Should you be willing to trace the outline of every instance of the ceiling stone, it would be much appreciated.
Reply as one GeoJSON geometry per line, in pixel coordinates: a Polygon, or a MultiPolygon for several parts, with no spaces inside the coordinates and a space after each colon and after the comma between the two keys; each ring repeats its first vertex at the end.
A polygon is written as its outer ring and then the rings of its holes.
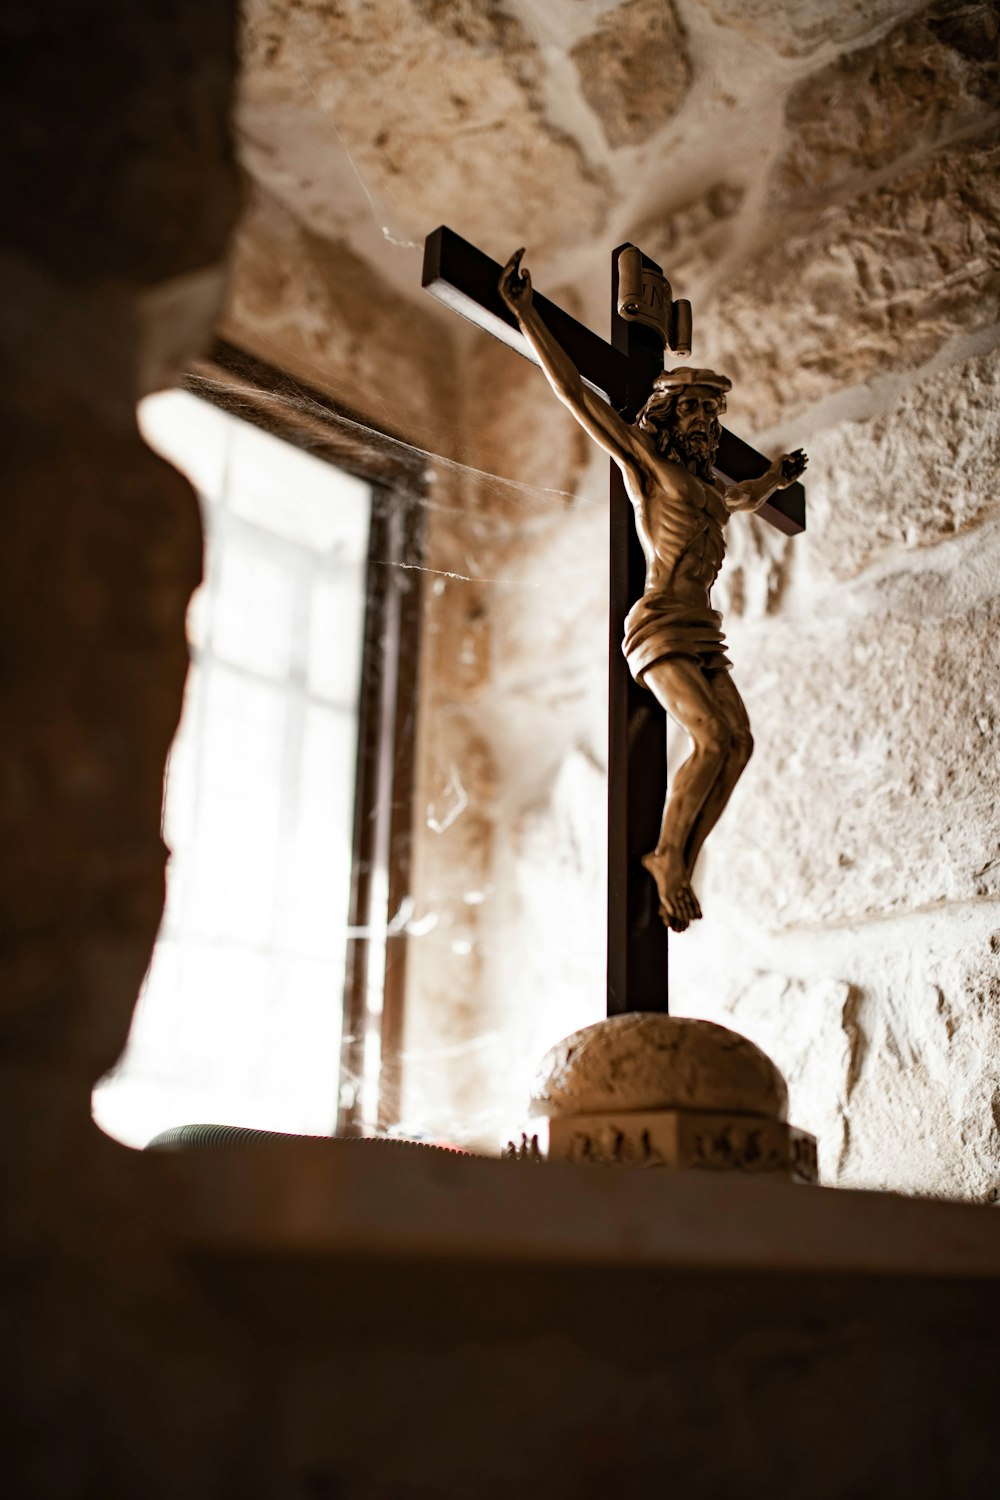
{"type": "Polygon", "coordinates": [[[734,28],[781,54],[792,56],[806,55],[830,46],[846,46],[868,35],[874,28],[915,10],[914,0],[738,0],[702,0],[715,20],[721,25],[734,28]]]}
{"type": "Polygon", "coordinates": [[[348,155],[378,214],[383,206],[401,235],[420,238],[443,221],[471,240],[495,243],[498,223],[504,225],[504,241],[547,245],[561,233],[595,234],[608,210],[610,187],[604,170],[587,161],[577,143],[547,120],[538,97],[543,66],[535,44],[517,19],[502,13],[497,5],[446,4],[441,0],[344,0],[336,5],[275,0],[258,0],[249,6],[245,71],[240,114],[251,173],[293,207],[318,233],[336,234],[345,228],[337,193],[331,192],[326,165],[337,146],[348,155]],[[560,211],[552,213],[556,184],[560,211]]]}
{"type": "Polygon", "coordinates": [[[679,271],[685,272],[685,291],[694,277],[700,277],[732,244],[737,215],[746,195],[743,187],[722,180],[667,214],[655,214],[637,224],[632,236],[648,255],[669,267],[671,277],[679,271]]]}
{"type": "Polygon", "coordinates": [[[610,146],[633,145],[646,140],[674,115],[690,86],[692,76],[684,35],[670,0],[631,0],[622,7],[611,10],[594,32],[575,46],[571,55],[578,70],[584,97],[600,120],[610,146]]]}
{"type": "MultiPolygon", "coordinates": [[[[295,254],[310,252],[329,288],[331,264],[367,264],[384,293],[420,304],[453,341],[473,335],[420,291],[420,250],[425,234],[445,222],[498,259],[525,243],[536,286],[561,300],[572,287],[578,316],[600,332],[607,327],[607,251],[630,238],[662,263],[677,295],[694,299],[698,357],[720,361],[740,382],[731,402],[734,422],[762,433],[794,412],[903,363],[915,367],[995,319],[1000,256],[995,147],[987,147],[996,92],[997,0],[940,0],[919,9],[907,0],[744,0],[618,0],[339,0],[247,0],[238,124],[242,162],[258,189],[241,237],[265,235],[266,201],[303,228],[295,254]]],[[[346,358],[316,324],[314,297],[301,312],[303,338],[320,366],[346,358]]],[[[238,260],[266,280],[267,248],[238,260]]],[[[387,345],[381,367],[391,362],[392,318],[380,319],[387,345]]],[[[261,297],[243,294],[240,305],[264,319],[261,297]]],[[[285,298],[289,347],[296,313],[285,298]]]]}
{"type": "Polygon", "coordinates": [[[736,384],[729,406],[733,421],[759,433],[828,393],[900,368],[918,368],[951,339],[996,325],[1000,307],[1000,138],[991,133],[973,146],[965,143],[942,152],[883,187],[828,210],[747,261],[745,268],[701,315],[707,357],[720,359],[736,384]]]}
{"type": "Polygon", "coordinates": [[[773,195],[782,200],[819,200],[860,173],[880,169],[920,147],[934,145],[995,115],[1000,105],[1000,7],[996,0],[956,7],[952,0],[944,0],[891,32],[877,44],[846,55],[797,86],[785,106],[790,140],[773,176],[773,195]]]}

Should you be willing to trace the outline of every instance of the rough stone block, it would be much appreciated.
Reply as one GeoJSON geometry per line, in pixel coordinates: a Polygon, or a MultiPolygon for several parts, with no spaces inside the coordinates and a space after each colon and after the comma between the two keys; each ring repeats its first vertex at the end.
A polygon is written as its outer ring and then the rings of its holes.
{"type": "Polygon", "coordinates": [[[789,1115],[817,1139],[821,1180],[828,1183],[840,1182],[847,1165],[851,1139],[851,1100],[867,1051],[868,1039],[861,1020],[867,1014],[864,991],[845,980],[835,978],[803,979],[773,972],[754,976],[726,1005],[726,1018],[772,1056],[789,1084],[789,1115]]]}
{"type": "Polygon", "coordinates": [[[817,1137],[822,1181],[843,1186],[966,1197],[987,1203],[1000,1184],[1000,982],[996,976],[1000,937],[987,907],[948,908],[887,922],[758,942],[731,911],[705,919],[712,926],[692,939],[694,946],[673,950],[675,1003],[682,1009],[733,1025],[770,1054],[788,1079],[790,1117],[817,1137]],[[752,964],[763,959],[774,966],[754,973],[752,964]]]}
{"type": "Polygon", "coordinates": [[[701,0],[712,16],[721,26],[734,27],[749,37],[787,56],[807,55],[826,47],[848,45],[866,37],[888,22],[914,9],[913,0],[847,0],[832,6],[828,0],[744,0],[736,9],[726,0],[701,0]]]}
{"type": "Polygon", "coordinates": [[[985,120],[996,111],[1000,90],[997,61],[1000,36],[997,6],[990,0],[960,6],[945,0],[890,32],[874,46],[847,53],[794,88],[786,103],[787,144],[772,176],[772,191],[779,200],[824,201],[834,189],[856,182],[861,174],[873,172],[985,120]]]}
{"type": "Polygon", "coordinates": [[[571,55],[577,67],[582,93],[599,119],[610,147],[637,145],[655,133],[676,113],[690,86],[692,74],[684,33],[671,0],[630,0],[607,11],[594,32],[576,44],[571,55]]]}
{"type": "Polygon", "coordinates": [[[549,121],[540,98],[541,64],[536,44],[521,22],[494,5],[382,0],[375,12],[361,0],[330,6],[301,7],[286,0],[260,0],[248,9],[248,38],[241,113],[254,174],[276,195],[292,202],[312,228],[331,238],[344,233],[343,211],[326,188],[330,159],[346,150],[364,185],[376,218],[401,228],[404,236],[421,236],[442,221],[489,250],[500,234],[512,244],[548,245],[562,234],[584,235],[597,229],[609,200],[609,185],[572,139],[549,121]],[[490,142],[488,159],[469,145],[484,137],[490,142]],[[554,217],[551,202],[557,193],[562,211],[554,217]],[[266,151],[253,147],[257,139],[267,140],[266,151]],[[434,222],[427,222],[428,205],[433,204],[434,222]]]}
{"type": "Polygon", "coordinates": [[[956,543],[965,565],[878,577],[835,603],[829,595],[812,601],[809,612],[731,633],[736,682],[743,685],[756,738],[757,752],[706,855],[703,894],[718,890],[763,928],[854,920],[951,901],[1000,896],[1000,844],[995,813],[1000,763],[1000,676],[997,653],[1000,636],[1000,598],[994,593],[998,543],[995,535],[987,546],[976,534],[956,543]]]}
{"type": "Polygon", "coordinates": [[[727,181],[722,181],[667,211],[654,213],[642,219],[628,237],[663,267],[664,272],[672,282],[675,296],[691,296],[697,278],[704,276],[732,246],[738,229],[737,215],[745,197],[743,187],[727,181]]]}
{"type": "Polygon", "coordinates": [[[919,365],[933,356],[953,337],[995,327],[1000,312],[1000,144],[995,134],[949,149],[883,187],[823,213],[806,226],[773,240],[700,316],[701,345],[735,382],[729,405],[732,426],[761,431],[836,390],[919,365]]]}
{"type": "Polygon", "coordinates": [[[871,421],[844,421],[809,442],[809,529],[803,550],[811,573],[848,578],[887,554],[929,546],[978,524],[997,509],[996,454],[1000,445],[1000,353],[995,352],[946,368],[907,390],[888,411],[871,421]]]}
{"type": "Polygon", "coordinates": [[[1000,1183],[1000,931],[949,956],[939,957],[915,930],[910,954],[889,969],[863,1011],[865,1052],[846,1118],[845,1184],[879,1188],[905,1183],[922,1191],[989,1201],[1000,1183]]]}

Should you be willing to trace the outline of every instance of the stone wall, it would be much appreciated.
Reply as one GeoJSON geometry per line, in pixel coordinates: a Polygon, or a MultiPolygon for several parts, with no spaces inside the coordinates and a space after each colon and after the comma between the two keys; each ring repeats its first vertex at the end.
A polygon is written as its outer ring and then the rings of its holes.
{"type": "Polygon", "coordinates": [[[443,221],[499,257],[526,242],[537,285],[597,330],[607,327],[607,249],[630,237],[695,301],[695,355],[733,375],[729,425],[772,453],[801,443],[811,451],[809,532],[790,542],[757,521],[737,517],[718,594],[757,737],[758,753],[698,872],[707,921],[673,944],[674,1006],[735,1023],[769,1047],[791,1077],[796,1117],[820,1129],[826,1180],[982,1196],[1000,1174],[997,1110],[995,645],[997,516],[991,481],[998,407],[997,7],[993,0],[719,5],[713,0],[481,5],[392,1],[377,20],[352,0],[336,9],[261,0],[250,6],[240,120],[256,205],[243,234],[226,330],[438,456],[428,524],[415,905],[401,1118],[407,1124],[490,1146],[524,1097],[534,1058],[562,1033],[603,1013],[606,469],[529,367],[450,317],[419,306],[419,243],[443,221]]]}
{"type": "MultiPolygon", "coordinates": [[[[1000,528],[991,480],[998,407],[997,7],[990,4],[857,8],[825,26],[818,11],[751,8],[744,27],[790,61],[771,71],[747,157],[703,149],[699,189],[623,225],[696,300],[695,355],[734,376],[729,425],[772,453],[802,443],[810,452],[808,534],[789,541],[753,519],[735,518],[719,594],[758,753],[698,870],[706,923],[673,943],[674,1007],[734,1024],[767,1047],[790,1075],[795,1118],[820,1131],[825,1180],[983,1198],[1000,1178],[1000,993],[997,974],[997,587],[1000,528]]],[[[446,836],[490,848],[488,897],[463,940],[474,998],[441,1022],[475,1068],[473,1136],[485,1140],[515,1109],[533,1058],[562,1031],[600,1015],[603,1001],[603,593],[606,575],[603,459],[589,455],[535,373],[483,339],[467,346],[464,452],[529,492],[464,483],[463,504],[480,508],[476,544],[458,527],[453,567],[499,581],[470,595],[448,582],[453,614],[439,626],[477,662],[449,721],[447,765],[476,788],[446,836]]],[[[564,284],[543,290],[599,327],[597,251],[579,303],[564,284]]],[[[704,71],[703,20],[684,7],[696,89],[704,71]]]]}

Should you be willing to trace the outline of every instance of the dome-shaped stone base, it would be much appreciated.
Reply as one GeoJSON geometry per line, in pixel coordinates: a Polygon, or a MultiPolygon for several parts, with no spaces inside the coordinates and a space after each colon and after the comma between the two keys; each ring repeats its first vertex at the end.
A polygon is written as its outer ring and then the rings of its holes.
{"type": "Polygon", "coordinates": [[[614,1110],[643,1111],[667,1109],[730,1111],[784,1121],[787,1117],[787,1088],[781,1072],[760,1048],[734,1031],[709,1021],[639,1012],[613,1017],[572,1033],[551,1049],[542,1060],[532,1090],[530,1113],[552,1118],[614,1110]]]}
{"type": "Polygon", "coordinates": [[[802,1182],[817,1182],[815,1139],[787,1123],[787,1087],[777,1066],[751,1041],[716,1023],[653,1013],[632,1013],[606,1020],[571,1034],[547,1053],[538,1070],[531,1101],[532,1126],[506,1148],[506,1156],[524,1160],[564,1160],[595,1164],[708,1168],[757,1173],[777,1173],[802,1182]]]}

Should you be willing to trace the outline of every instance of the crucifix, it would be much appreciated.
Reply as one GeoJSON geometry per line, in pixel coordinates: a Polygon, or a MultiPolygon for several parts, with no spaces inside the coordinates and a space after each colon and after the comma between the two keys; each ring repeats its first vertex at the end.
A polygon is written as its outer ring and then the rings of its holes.
{"type": "Polygon", "coordinates": [[[805,529],[804,454],[787,454],[773,463],[718,423],[731,382],[711,370],[686,366],[664,371],[664,350],[685,358],[691,353],[691,304],[674,298],[660,267],[630,244],[613,251],[610,345],[531,288],[517,252],[504,268],[444,226],[426,240],[422,285],[433,295],[540,366],[558,396],[611,458],[607,1014],[668,1011],[668,930],[681,931],[701,914],[689,880],[694,859],[750,755],[749,727],[739,696],[731,685],[718,614],[709,607],[708,593],[723,558],[722,531],[731,510],[751,510],[789,536],[805,529]],[[666,723],[657,703],[688,730],[695,748],[667,797],[666,723]],[[650,831],[659,825],[663,821],[655,850],[649,851],[650,831]]]}

